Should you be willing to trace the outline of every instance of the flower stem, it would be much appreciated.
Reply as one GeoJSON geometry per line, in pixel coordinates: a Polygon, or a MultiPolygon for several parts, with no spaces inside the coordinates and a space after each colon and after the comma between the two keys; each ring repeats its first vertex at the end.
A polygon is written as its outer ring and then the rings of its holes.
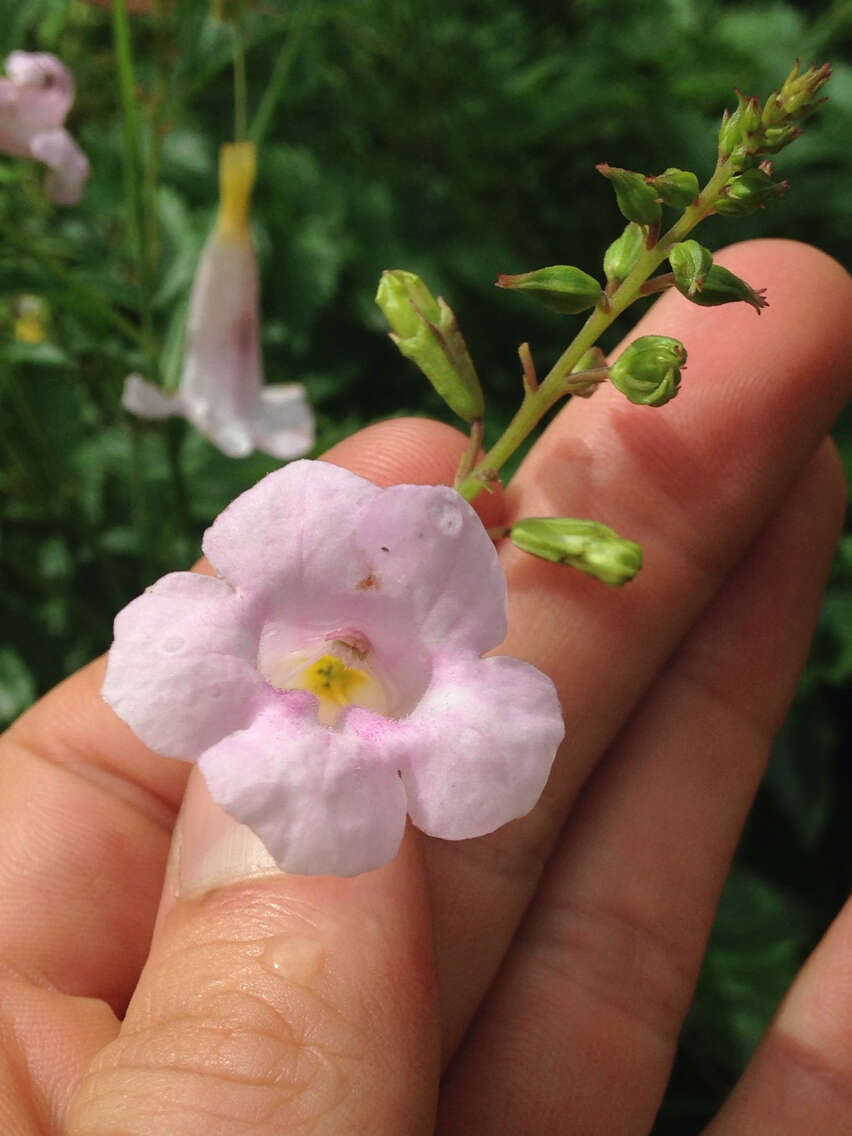
{"type": "Polygon", "coordinates": [[[244,141],[247,137],[247,87],[245,57],[245,51],[239,14],[235,14],[231,23],[233,42],[234,109],[234,135],[235,141],[244,141]]]}
{"type": "Polygon", "coordinates": [[[719,160],[713,174],[694,202],[685,210],[680,218],[652,247],[643,250],[631,272],[608,297],[608,304],[596,307],[579,332],[535,390],[527,384],[521,406],[503,434],[478,464],[456,482],[456,490],[471,502],[501,468],[554,404],[572,391],[572,371],[583,355],[625,309],[642,296],[642,288],[648,278],[666,258],[673,245],[682,241],[693,228],[711,212],[721,190],[734,171],[728,163],[719,160]]]}
{"type": "Polygon", "coordinates": [[[152,275],[146,240],[145,205],[140,188],[141,150],[129,21],[124,0],[112,0],[113,36],[118,69],[122,116],[123,159],[128,228],[137,268],[141,322],[149,371],[152,381],[157,382],[158,360],[152,310],[152,275]]]}
{"type": "Polygon", "coordinates": [[[303,37],[313,15],[313,0],[303,0],[295,9],[294,19],[275,62],[272,72],[248,133],[248,137],[256,146],[260,145],[269,127],[277,104],[284,92],[294,62],[302,42],[303,37]]]}

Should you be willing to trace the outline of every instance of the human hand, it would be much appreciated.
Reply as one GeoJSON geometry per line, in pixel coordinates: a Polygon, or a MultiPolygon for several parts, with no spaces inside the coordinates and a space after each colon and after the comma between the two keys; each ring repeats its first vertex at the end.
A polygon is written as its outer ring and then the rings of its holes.
{"type": "MultiPolygon", "coordinates": [[[[648,1132],[661,1099],[727,867],[806,653],[843,508],[843,475],[826,433],[848,395],[852,280],[815,250],[785,242],[758,242],[729,249],[724,264],[769,288],[769,311],[699,309],[669,294],[641,321],[641,331],[678,335],[690,351],[680,398],[659,411],[630,407],[611,389],[570,404],[537,442],[506,494],[481,503],[489,526],[518,515],[568,514],[598,518],[644,545],[645,569],[633,584],[617,593],[578,573],[502,548],[510,589],[510,635],[501,650],[533,661],[557,682],[568,733],[545,795],[531,815],[479,840],[446,844],[409,832],[395,862],[355,879],[288,877],[273,870],[254,840],[211,805],[198,775],[191,778],[166,871],[172,827],[186,787],[188,766],[150,753],[101,701],[102,660],[50,693],[6,734],[0,772],[0,951],[3,955],[0,1131],[78,1136],[190,1136],[373,1133],[399,1136],[563,1132],[615,1136],[648,1132]]],[[[852,907],[844,910],[792,989],[739,1086],[710,1129],[714,1133],[850,1132],[852,974],[852,907]]],[[[450,481],[465,440],[447,427],[421,420],[373,426],[334,449],[328,458],[380,483],[450,481]]]]}

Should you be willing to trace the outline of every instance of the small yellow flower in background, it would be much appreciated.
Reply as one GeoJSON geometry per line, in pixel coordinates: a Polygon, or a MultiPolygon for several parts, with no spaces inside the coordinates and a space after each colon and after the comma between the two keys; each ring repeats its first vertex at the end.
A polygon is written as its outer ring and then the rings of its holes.
{"type": "Polygon", "coordinates": [[[48,310],[46,305],[39,297],[32,295],[21,295],[14,305],[14,338],[16,342],[34,345],[44,342],[47,337],[48,310]]]}

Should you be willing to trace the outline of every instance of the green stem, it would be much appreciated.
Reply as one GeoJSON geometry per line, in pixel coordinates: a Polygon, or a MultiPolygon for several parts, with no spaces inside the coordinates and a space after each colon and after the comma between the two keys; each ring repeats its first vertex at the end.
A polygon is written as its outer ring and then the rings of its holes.
{"type": "Polygon", "coordinates": [[[95,310],[117,329],[140,346],[144,346],[145,340],[138,327],[120,313],[100,291],[80,281],[75,272],[68,269],[57,259],[52,251],[39,245],[28,244],[17,239],[7,230],[3,238],[17,250],[21,258],[30,256],[38,262],[39,268],[48,272],[61,283],[65,292],[76,296],[85,301],[87,307],[95,310]]]}
{"type": "Polygon", "coordinates": [[[231,25],[233,38],[233,65],[234,87],[235,141],[244,141],[247,137],[247,86],[245,56],[245,51],[239,14],[235,14],[231,25]]]}
{"type": "Polygon", "coordinates": [[[580,331],[535,390],[527,389],[520,407],[503,434],[478,465],[465,476],[457,479],[456,488],[463,497],[471,502],[500,469],[535,427],[548,410],[571,390],[571,372],[585,353],[624,310],[640,297],[643,284],[666,258],[673,245],[680,242],[711,210],[722,188],[734,171],[729,164],[719,161],[713,174],[695,202],[685,210],[681,217],[652,247],[644,249],[627,278],[609,295],[606,310],[603,305],[596,307],[580,331]]]}
{"type": "Polygon", "coordinates": [[[113,36],[118,69],[122,116],[122,143],[125,189],[128,212],[128,227],[137,268],[141,319],[149,371],[152,381],[157,382],[158,362],[152,308],[152,276],[146,240],[145,206],[140,188],[141,149],[130,31],[125,0],[112,0],[113,36]]]}
{"type": "Polygon", "coordinates": [[[294,62],[302,42],[303,37],[313,14],[312,0],[304,0],[296,9],[295,18],[277,58],[259,106],[256,112],[248,134],[249,139],[259,146],[266,134],[272,119],[276,106],[283,94],[294,62]]]}

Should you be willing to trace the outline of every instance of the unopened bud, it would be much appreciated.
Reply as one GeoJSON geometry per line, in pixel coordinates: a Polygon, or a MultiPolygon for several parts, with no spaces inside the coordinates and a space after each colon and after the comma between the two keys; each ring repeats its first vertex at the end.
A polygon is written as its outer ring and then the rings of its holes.
{"type": "Polygon", "coordinates": [[[563,265],[555,265],[516,275],[500,274],[496,284],[502,288],[518,291],[536,300],[552,310],[565,314],[578,314],[593,307],[601,298],[603,291],[599,282],[579,268],[563,265]]]}
{"type": "Polygon", "coordinates": [[[719,156],[732,158],[735,162],[741,162],[747,154],[756,152],[758,145],[758,138],[762,131],[760,100],[756,97],[746,97],[737,89],[738,106],[732,114],[725,110],[719,135],[719,156]]]}
{"type": "Polygon", "coordinates": [[[677,340],[663,335],[646,335],[632,342],[610,368],[610,380],[631,402],[642,405],[661,406],[677,395],[681,379],[681,368],[686,362],[686,348],[677,340]]]}
{"type": "Polygon", "coordinates": [[[636,172],[610,166],[606,163],[600,163],[596,167],[601,174],[612,182],[619,209],[628,221],[633,221],[643,225],[653,225],[660,221],[662,212],[657,193],[646,181],[644,175],[636,172]]]}
{"type": "Polygon", "coordinates": [[[802,131],[791,122],[785,125],[774,127],[768,127],[762,132],[759,149],[761,153],[776,153],[801,136],[802,131]]]}
{"type": "Polygon", "coordinates": [[[713,264],[713,257],[711,252],[694,240],[688,240],[674,245],[669,254],[669,259],[673,272],[677,289],[688,298],[693,298],[694,294],[700,290],[713,264]]]}
{"type": "Polygon", "coordinates": [[[728,216],[747,216],[765,206],[766,202],[773,198],[784,196],[789,184],[785,181],[774,183],[769,173],[762,167],[747,169],[741,174],[732,178],[723,188],[722,193],[716,202],[714,208],[717,213],[728,216]]]}
{"type": "Polygon", "coordinates": [[[643,229],[638,223],[630,221],[623,232],[608,248],[604,256],[603,266],[607,281],[614,280],[619,282],[627,278],[632,270],[644,248],[645,236],[643,229]]]}
{"type": "Polygon", "coordinates": [[[662,175],[645,178],[646,182],[651,186],[666,205],[678,208],[686,208],[699,196],[699,184],[697,176],[693,173],[675,168],[667,168],[662,175]]]}
{"type": "Polygon", "coordinates": [[[509,535],[512,542],[525,551],[552,562],[569,564],[611,586],[620,586],[632,579],[642,567],[642,548],[637,544],[621,537],[601,522],[572,518],[524,518],[511,528],[509,535]]]}
{"type": "Polygon", "coordinates": [[[420,277],[403,270],[388,270],[383,273],[375,300],[394,330],[391,336],[402,354],[416,363],[451,409],[469,423],[481,417],[485,408],[481,387],[463,337],[451,309],[440,297],[436,300],[420,277]]]}
{"type": "Polygon", "coordinates": [[[791,120],[799,120],[809,115],[825,100],[821,99],[814,101],[817,94],[831,76],[831,69],[829,63],[817,68],[812,64],[805,72],[801,73],[798,59],[780,91],[771,95],[763,112],[763,121],[766,128],[791,120]]]}

